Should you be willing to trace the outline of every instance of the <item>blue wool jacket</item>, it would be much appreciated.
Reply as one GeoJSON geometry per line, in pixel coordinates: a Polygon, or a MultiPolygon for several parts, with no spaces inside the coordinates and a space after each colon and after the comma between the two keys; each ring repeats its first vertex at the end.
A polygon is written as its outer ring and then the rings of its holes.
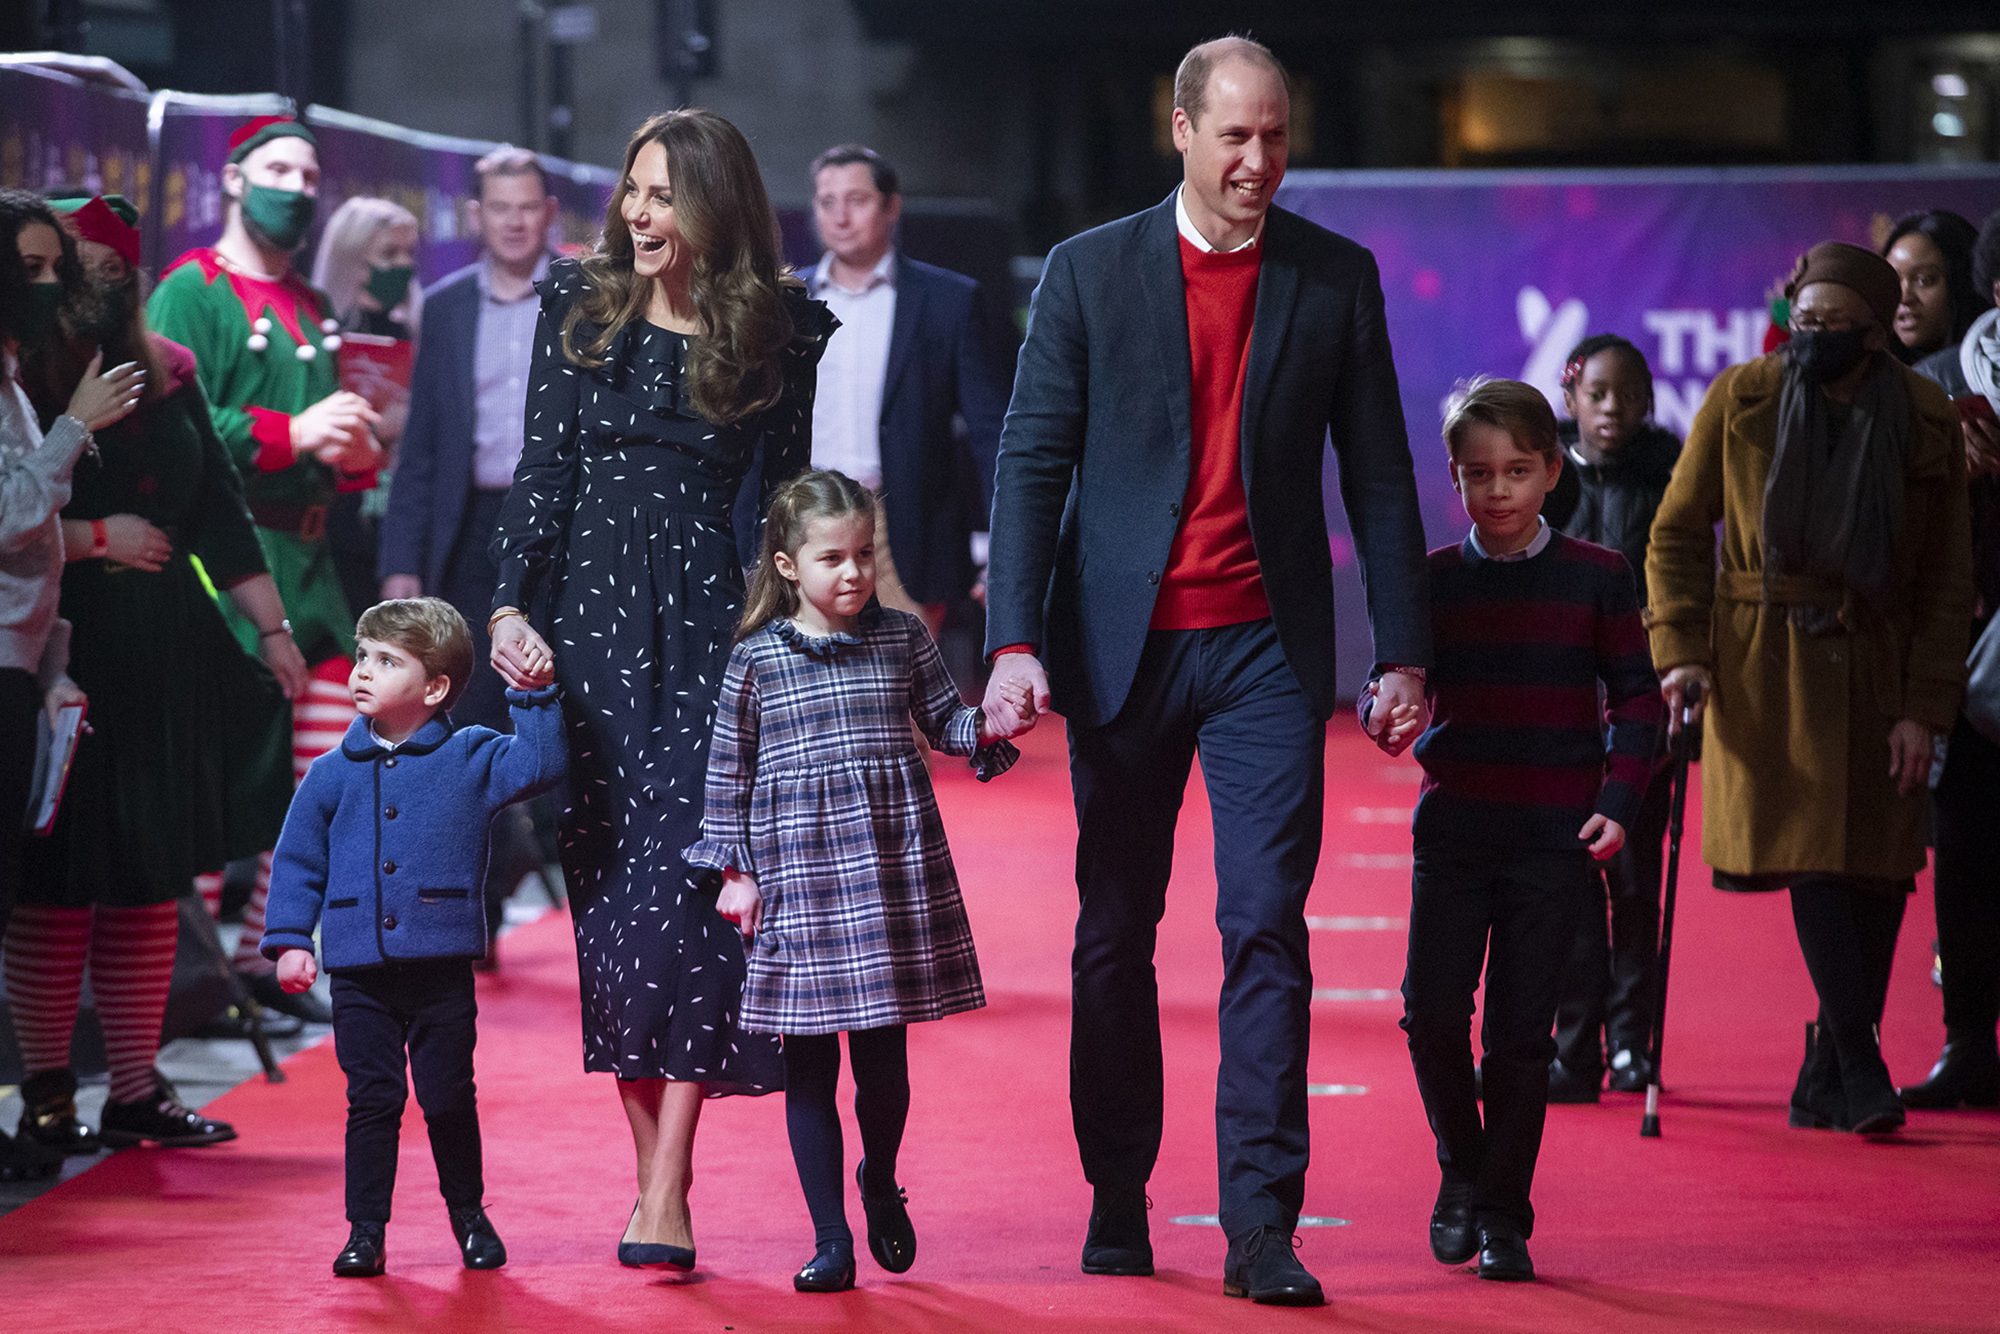
{"type": "Polygon", "coordinates": [[[330,972],[402,961],[478,957],[486,950],[484,886],[489,824],[501,807],[552,788],[564,776],[566,761],[561,710],[553,687],[533,692],[508,691],[516,733],[512,737],[478,725],[456,728],[440,713],[392,751],[374,739],[366,718],[355,718],[340,747],[313,762],[294,797],[275,851],[262,953],[273,960],[289,949],[313,949],[313,931],[324,915],[321,943],[324,965],[330,972]]]}

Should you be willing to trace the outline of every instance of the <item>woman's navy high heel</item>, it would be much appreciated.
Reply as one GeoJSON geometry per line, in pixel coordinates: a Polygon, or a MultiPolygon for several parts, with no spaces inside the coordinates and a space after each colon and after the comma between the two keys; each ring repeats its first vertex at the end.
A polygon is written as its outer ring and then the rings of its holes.
{"type": "MultiPolygon", "coordinates": [[[[627,1267],[642,1268],[670,1267],[689,1272],[695,1267],[696,1253],[695,1249],[664,1244],[631,1242],[620,1239],[617,1249],[617,1257],[620,1264],[627,1267]]],[[[632,1217],[636,1217],[639,1202],[635,1202],[632,1217]]]]}

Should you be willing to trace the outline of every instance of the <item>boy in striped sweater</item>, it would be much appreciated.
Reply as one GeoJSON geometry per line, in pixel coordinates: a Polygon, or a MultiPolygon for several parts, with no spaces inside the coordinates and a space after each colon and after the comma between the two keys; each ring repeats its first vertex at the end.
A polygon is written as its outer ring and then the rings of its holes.
{"type": "Polygon", "coordinates": [[[1436,665],[1428,675],[1430,722],[1409,705],[1372,717],[1373,685],[1361,697],[1362,725],[1396,751],[1421,729],[1414,752],[1426,771],[1414,820],[1414,872],[1403,1021],[1425,1109],[1437,1140],[1442,1183],[1431,1221],[1432,1253],[1442,1263],[1461,1264],[1477,1256],[1481,1278],[1528,1281],[1535,1275],[1525,1242],[1534,1224],[1529,1192],[1543,1131],[1553,1040],[1551,1031],[1566,959],[1589,895],[1590,860],[1610,858],[1621,845],[1654,765],[1664,712],[1630,567],[1619,553],[1556,533],[1539,514],[1562,469],[1555,417],[1541,393],[1520,382],[1480,378],[1453,396],[1443,428],[1454,482],[1474,527],[1465,541],[1429,554],[1436,665]],[[1483,1124],[1474,1085],[1469,1024],[1484,963],[1483,1124]]]}

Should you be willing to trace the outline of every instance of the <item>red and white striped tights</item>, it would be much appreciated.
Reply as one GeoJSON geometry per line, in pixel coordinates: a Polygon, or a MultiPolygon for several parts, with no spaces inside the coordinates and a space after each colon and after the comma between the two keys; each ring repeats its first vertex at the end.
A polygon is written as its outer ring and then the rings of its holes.
{"type": "MultiPolygon", "coordinates": [[[[340,744],[356,713],[347,686],[352,663],[344,658],[325,661],[315,668],[306,692],[294,702],[293,758],[295,787],[313,761],[340,744]]],[[[243,931],[236,949],[234,963],[239,972],[256,974],[274,972],[276,963],[263,957],[258,949],[264,930],[271,869],[271,854],[260,853],[254,889],[243,912],[243,931]]],[[[219,913],[223,880],[220,872],[196,877],[196,886],[212,915],[219,913]]]]}
{"type": "Polygon", "coordinates": [[[14,1025],[28,1075],[68,1066],[86,960],[105,1041],[112,1101],[133,1102],[150,1098],[178,936],[175,902],[139,907],[63,908],[26,904],[16,906],[5,937],[4,962],[14,1025]]]}

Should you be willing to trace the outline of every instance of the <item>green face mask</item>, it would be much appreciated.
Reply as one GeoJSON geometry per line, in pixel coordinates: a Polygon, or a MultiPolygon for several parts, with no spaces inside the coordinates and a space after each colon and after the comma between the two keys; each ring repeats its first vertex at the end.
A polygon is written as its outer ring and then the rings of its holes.
{"type": "Polygon", "coordinates": [[[399,306],[407,295],[414,273],[414,268],[410,266],[397,266],[385,268],[372,267],[365,287],[367,291],[380,305],[385,312],[399,306]]]}
{"type": "Polygon", "coordinates": [[[298,246],[313,223],[316,209],[316,199],[299,191],[288,191],[250,184],[243,201],[244,218],[277,248],[289,252],[298,246]]]}
{"type": "Polygon", "coordinates": [[[57,314],[64,301],[64,288],[60,282],[35,282],[28,285],[29,300],[20,325],[20,341],[25,346],[40,344],[51,337],[57,330],[57,314]]]}

